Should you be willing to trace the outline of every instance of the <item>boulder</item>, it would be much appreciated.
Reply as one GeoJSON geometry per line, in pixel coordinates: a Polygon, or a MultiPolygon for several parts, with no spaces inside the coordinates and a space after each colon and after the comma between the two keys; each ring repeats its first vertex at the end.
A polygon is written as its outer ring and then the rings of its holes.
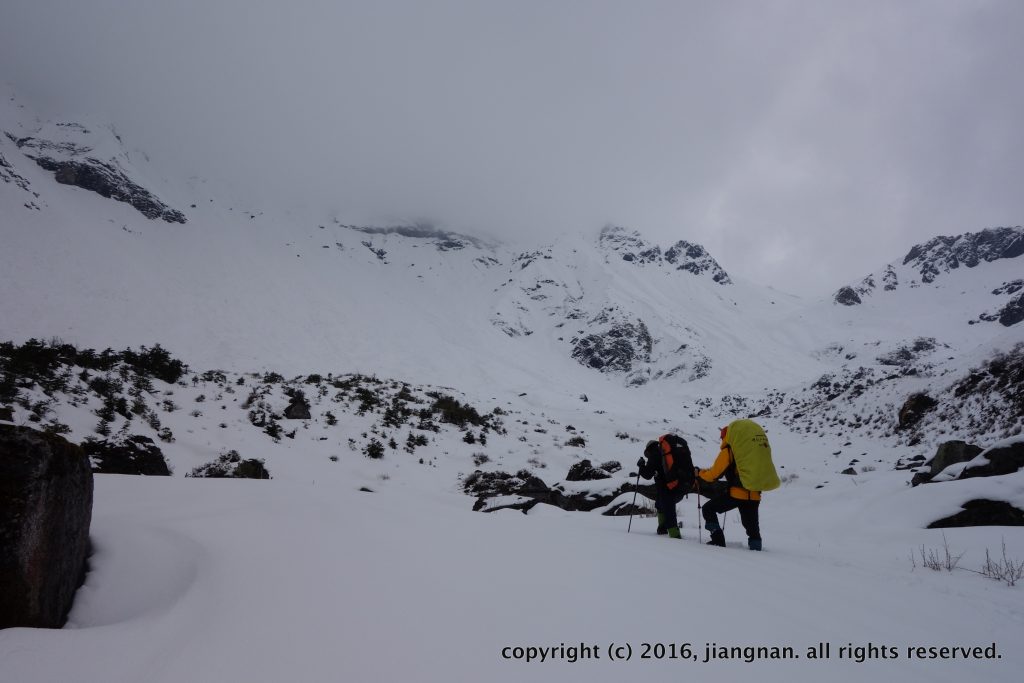
{"type": "Polygon", "coordinates": [[[938,406],[938,402],[926,394],[922,393],[918,393],[910,396],[899,410],[898,417],[899,429],[905,429],[910,427],[920,421],[924,414],[938,406]]]}
{"type": "Polygon", "coordinates": [[[85,577],[93,499],[93,478],[88,459],[82,449],[59,436],[45,434],[23,427],[0,424],[0,581],[0,629],[19,626],[28,627],[59,628],[64,624],[76,591],[85,577]]]}
{"type": "Polygon", "coordinates": [[[929,463],[931,476],[933,477],[951,465],[971,460],[983,451],[980,447],[961,441],[950,441],[940,444],[935,455],[929,463]]]}
{"type": "Polygon", "coordinates": [[[928,525],[928,528],[942,528],[976,526],[1024,526],[1024,512],[1005,501],[996,501],[984,499],[974,499],[962,505],[963,511],[951,516],[935,521],[928,525]]]}
{"type": "Polygon", "coordinates": [[[610,478],[609,472],[601,468],[595,468],[589,459],[585,459],[571,466],[566,476],[566,481],[585,481],[605,479],[610,478]]]}
{"type": "Polygon", "coordinates": [[[998,320],[1001,325],[1008,327],[1016,324],[1024,320],[1024,293],[1019,294],[1000,309],[998,320]]]}
{"type": "Polygon", "coordinates": [[[847,306],[851,306],[861,304],[862,302],[861,298],[852,287],[847,286],[838,290],[835,295],[834,298],[835,303],[847,306]]]}
{"type": "Polygon", "coordinates": [[[120,441],[111,441],[87,439],[81,446],[92,463],[92,471],[96,473],[142,475],[149,476],[170,476],[171,473],[161,450],[148,436],[134,435],[120,441]]]}
{"type": "Polygon", "coordinates": [[[1009,444],[992,448],[984,453],[987,462],[976,466],[964,469],[959,476],[959,479],[1005,475],[1018,471],[1024,467],[1024,441],[1017,441],[1009,444]]]}
{"type": "Polygon", "coordinates": [[[311,419],[310,405],[303,392],[299,390],[293,393],[289,404],[283,414],[286,419],[292,419],[307,420],[311,419]]]}

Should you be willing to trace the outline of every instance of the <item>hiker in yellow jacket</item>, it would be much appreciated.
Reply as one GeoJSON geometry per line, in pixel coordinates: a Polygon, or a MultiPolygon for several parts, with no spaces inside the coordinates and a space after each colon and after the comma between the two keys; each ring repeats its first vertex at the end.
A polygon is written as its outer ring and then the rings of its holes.
{"type": "Polygon", "coordinates": [[[737,420],[721,430],[721,449],[715,461],[709,469],[695,468],[698,490],[701,481],[712,483],[724,475],[729,486],[729,490],[709,500],[703,507],[705,526],[711,534],[710,545],[725,547],[724,531],[718,521],[717,515],[738,508],[742,524],[748,536],[748,548],[760,551],[762,546],[759,524],[759,506],[762,491],[774,489],[780,484],[771,459],[771,451],[764,430],[756,423],[750,420],[737,420]]]}

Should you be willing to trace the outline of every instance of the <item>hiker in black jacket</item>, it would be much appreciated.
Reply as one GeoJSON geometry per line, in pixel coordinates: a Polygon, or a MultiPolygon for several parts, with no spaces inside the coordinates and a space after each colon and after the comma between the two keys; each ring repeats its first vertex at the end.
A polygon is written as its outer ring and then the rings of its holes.
{"type": "Polygon", "coordinates": [[[656,493],[655,506],[658,513],[658,524],[657,531],[659,535],[667,534],[672,538],[681,538],[676,513],[676,505],[692,490],[694,474],[690,452],[685,440],[673,434],[668,434],[648,443],[645,448],[643,457],[638,460],[639,475],[645,479],[654,479],[656,493]]]}

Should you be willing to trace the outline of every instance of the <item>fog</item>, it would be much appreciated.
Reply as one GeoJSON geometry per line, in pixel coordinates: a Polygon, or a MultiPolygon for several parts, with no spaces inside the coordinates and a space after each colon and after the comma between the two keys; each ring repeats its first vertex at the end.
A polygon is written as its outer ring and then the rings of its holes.
{"type": "Polygon", "coordinates": [[[377,0],[370,2],[198,0],[0,0],[0,78],[50,116],[108,121],[164,170],[229,184],[251,203],[312,207],[382,224],[423,219],[454,230],[488,233],[510,241],[548,239],[562,231],[596,229],[608,223],[630,226],[664,245],[683,238],[703,243],[733,276],[816,295],[865,275],[928,237],[1024,223],[1024,77],[1024,3],[1009,1],[728,2],[481,1],[377,0]]]}

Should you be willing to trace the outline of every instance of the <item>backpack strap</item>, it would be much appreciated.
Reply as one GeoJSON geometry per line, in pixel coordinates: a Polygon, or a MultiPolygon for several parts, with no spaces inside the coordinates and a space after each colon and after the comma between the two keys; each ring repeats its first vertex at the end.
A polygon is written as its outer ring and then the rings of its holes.
{"type": "Polygon", "coordinates": [[[668,477],[673,471],[675,464],[675,458],[672,449],[672,447],[667,438],[668,435],[662,435],[659,439],[662,451],[662,463],[663,471],[666,476],[666,487],[670,490],[674,490],[679,484],[678,478],[673,479],[669,482],[668,477]]]}

